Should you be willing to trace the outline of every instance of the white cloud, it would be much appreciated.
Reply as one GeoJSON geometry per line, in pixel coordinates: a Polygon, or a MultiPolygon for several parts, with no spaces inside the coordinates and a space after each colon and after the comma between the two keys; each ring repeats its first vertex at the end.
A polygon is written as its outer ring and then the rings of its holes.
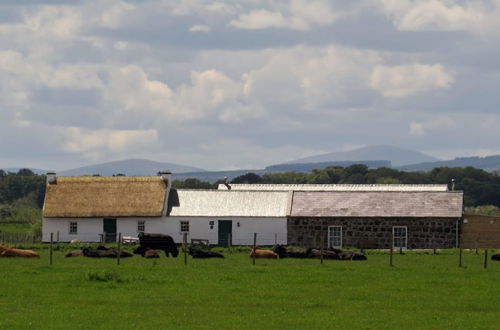
{"type": "Polygon", "coordinates": [[[189,31],[192,32],[208,32],[210,31],[210,27],[206,25],[194,25],[190,27],[189,31]]]}
{"type": "MultiPolygon", "coordinates": [[[[491,13],[490,9],[480,1],[470,1],[464,2],[445,0],[440,1],[436,0],[382,0],[381,4],[383,9],[398,29],[405,31],[445,31],[474,30],[484,26],[485,21],[491,13]]],[[[498,9],[498,2],[494,6],[498,9]]]]}
{"type": "Polygon", "coordinates": [[[325,0],[290,0],[289,2],[273,10],[263,9],[254,9],[247,13],[240,14],[238,18],[231,20],[230,25],[237,28],[253,30],[271,28],[285,28],[293,30],[304,31],[310,30],[312,25],[327,25],[333,23],[337,17],[335,14],[330,2],[325,0]]]}
{"type": "Polygon", "coordinates": [[[414,136],[420,136],[424,135],[425,131],[423,126],[421,123],[414,121],[413,120],[410,124],[410,134],[414,136]]]}
{"type": "Polygon", "coordinates": [[[374,68],[370,78],[370,86],[380,92],[386,97],[402,97],[418,93],[426,92],[438,89],[447,88],[454,82],[454,78],[452,74],[446,71],[442,65],[438,64],[432,65],[415,64],[411,65],[385,66],[377,66],[374,68]]]}
{"type": "Polygon", "coordinates": [[[113,130],[109,129],[93,130],[86,130],[76,127],[68,127],[63,130],[67,138],[63,146],[64,150],[71,153],[94,153],[98,152],[121,153],[126,151],[130,152],[140,150],[146,148],[156,147],[158,144],[158,136],[157,131],[152,129],[144,130],[113,130]]]}

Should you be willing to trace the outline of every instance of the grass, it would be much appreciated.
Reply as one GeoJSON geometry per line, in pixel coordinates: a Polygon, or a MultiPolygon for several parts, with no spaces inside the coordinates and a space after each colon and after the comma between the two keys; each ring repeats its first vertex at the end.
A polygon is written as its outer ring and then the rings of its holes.
{"type": "Polygon", "coordinates": [[[54,265],[48,266],[48,251],[40,248],[42,258],[35,260],[13,259],[0,259],[0,329],[30,328],[77,329],[103,328],[142,329],[152,328],[219,329],[294,329],[299,328],[322,329],[338,329],[453,328],[472,329],[498,328],[500,311],[498,278],[500,274],[500,263],[491,261],[487,270],[482,268],[483,256],[469,252],[464,255],[465,268],[458,268],[458,256],[452,251],[443,251],[441,255],[411,253],[394,256],[395,267],[389,267],[388,255],[382,253],[370,254],[368,262],[326,261],[321,266],[318,260],[258,260],[254,267],[245,253],[226,254],[226,259],[196,260],[189,258],[187,267],[183,263],[183,258],[148,260],[136,256],[121,260],[119,267],[114,259],[63,258],[63,251],[54,252],[54,265]]]}
{"type": "Polygon", "coordinates": [[[32,227],[30,223],[23,222],[21,223],[6,223],[0,222],[0,231],[3,231],[11,233],[23,233],[28,234],[32,231],[31,230],[32,227]]]}

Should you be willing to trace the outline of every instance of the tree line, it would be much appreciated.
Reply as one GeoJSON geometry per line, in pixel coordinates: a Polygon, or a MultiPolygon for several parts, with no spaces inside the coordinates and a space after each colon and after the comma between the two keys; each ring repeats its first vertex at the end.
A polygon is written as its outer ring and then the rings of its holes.
{"type": "MultiPolygon", "coordinates": [[[[465,206],[473,206],[492,205],[500,208],[500,176],[496,173],[491,173],[473,167],[457,168],[440,167],[427,172],[407,172],[389,168],[370,169],[365,165],[352,165],[345,167],[336,166],[313,170],[309,173],[290,172],[268,173],[261,175],[250,173],[233,178],[229,183],[266,184],[447,184],[451,186],[452,179],[454,179],[454,189],[464,191],[465,206]]],[[[9,204],[17,200],[28,196],[35,201],[36,205],[41,208],[43,204],[46,179],[44,175],[37,175],[27,169],[23,169],[15,173],[10,173],[0,170],[0,204],[9,204]]],[[[225,182],[221,180],[214,183],[206,182],[193,178],[183,180],[174,180],[172,186],[178,189],[216,189],[219,183],[225,182]]]]}

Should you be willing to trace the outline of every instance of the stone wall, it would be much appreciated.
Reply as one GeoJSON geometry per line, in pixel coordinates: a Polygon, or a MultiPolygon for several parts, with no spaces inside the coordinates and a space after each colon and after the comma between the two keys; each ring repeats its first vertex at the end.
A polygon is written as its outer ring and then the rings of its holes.
{"type": "Polygon", "coordinates": [[[328,226],[337,225],[342,225],[343,247],[360,247],[360,243],[366,248],[375,248],[386,249],[390,248],[392,237],[392,226],[407,226],[407,247],[410,249],[451,248],[456,247],[457,225],[457,220],[460,226],[460,219],[413,218],[288,218],[288,244],[307,247],[321,247],[323,241],[325,247],[327,244],[328,226]]]}

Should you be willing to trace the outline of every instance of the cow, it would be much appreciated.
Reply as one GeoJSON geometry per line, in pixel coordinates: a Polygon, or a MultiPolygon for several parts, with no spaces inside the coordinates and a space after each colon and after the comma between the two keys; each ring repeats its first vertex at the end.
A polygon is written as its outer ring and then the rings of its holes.
{"type": "Polygon", "coordinates": [[[132,254],[128,252],[123,250],[119,251],[115,249],[110,249],[103,246],[99,246],[99,247],[95,249],[89,248],[88,247],[82,249],[82,253],[85,257],[98,258],[117,258],[119,253],[120,258],[132,257],[132,254]]]}
{"type": "Polygon", "coordinates": [[[339,260],[367,260],[367,258],[365,254],[359,252],[351,251],[344,251],[338,254],[339,258],[339,260]]]}
{"type": "Polygon", "coordinates": [[[138,236],[139,237],[140,247],[135,250],[134,253],[143,255],[147,249],[151,249],[160,250],[164,251],[168,258],[170,253],[173,257],[177,257],[179,253],[178,249],[172,237],[168,235],[160,234],[153,234],[140,232],[138,236]]]}
{"type": "Polygon", "coordinates": [[[156,250],[150,249],[149,249],[145,251],[143,255],[144,258],[152,259],[154,258],[158,258],[160,257],[156,250]]]}
{"type": "Polygon", "coordinates": [[[197,247],[189,247],[189,255],[191,255],[193,259],[194,258],[224,258],[224,256],[220,253],[197,247]]]}
{"type": "Polygon", "coordinates": [[[66,258],[71,257],[76,257],[83,256],[83,254],[82,250],[72,250],[74,251],[69,251],[65,253],[64,257],[66,258]]]}
{"type": "Polygon", "coordinates": [[[249,255],[252,259],[253,257],[258,258],[278,259],[279,258],[278,254],[270,250],[265,250],[256,248],[252,248],[249,254],[249,255]]]}
{"type": "Polygon", "coordinates": [[[496,255],[492,255],[491,260],[500,261],[500,254],[494,254],[496,255]]]}
{"type": "Polygon", "coordinates": [[[0,257],[13,257],[34,258],[40,258],[40,255],[36,252],[32,250],[17,249],[6,246],[7,245],[0,244],[0,257]]]}
{"type": "Polygon", "coordinates": [[[287,248],[286,246],[282,245],[276,245],[273,249],[273,251],[279,255],[279,258],[308,258],[307,250],[306,249],[298,248],[287,248]]]}
{"type": "Polygon", "coordinates": [[[340,259],[338,254],[335,252],[334,251],[326,250],[321,251],[320,249],[309,249],[307,252],[307,254],[309,258],[321,258],[322,253],[323,255],[323,259],[327,259],[338,260],[340,259]]]}

